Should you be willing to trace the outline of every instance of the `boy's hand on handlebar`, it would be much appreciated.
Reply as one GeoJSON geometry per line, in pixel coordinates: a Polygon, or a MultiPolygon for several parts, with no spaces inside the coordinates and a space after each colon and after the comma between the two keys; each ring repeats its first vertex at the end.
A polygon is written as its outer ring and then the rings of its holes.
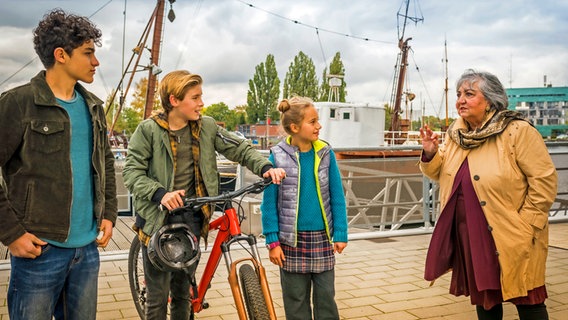
{"type": "Polygon", "coordinates": [[[185,195],[185,190],[174,190],[174,191],[166,193],[163,197],[160,202],[161,206],[170,211],[177,208],[181,207],[185,204],[183,202],[183,198],[185,195]]]}
{"type": "Polygon", "coordinates": [[[270,178],[272,179],[272,183],[276,184],[280,184],[281,182],[286,176],[284,169],[280,168],[271,168],[263,174],[264,179],[265,178],[270,178]]]}

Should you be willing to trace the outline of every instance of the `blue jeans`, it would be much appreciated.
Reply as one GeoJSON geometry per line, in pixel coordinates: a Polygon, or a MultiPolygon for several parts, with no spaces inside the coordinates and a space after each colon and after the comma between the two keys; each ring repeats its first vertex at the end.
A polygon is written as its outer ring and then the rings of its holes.
{"type": "Polygon", "coordinates": [[[100,263],[96,241],[84,247],[78,248],[63,248],[50,245],[43,246],[41,255],[34,259],[11,257],[11,272],[7,298],[9,316],[11,320],[51,320],[53,315],[55,319],[78,320],[96,320],[98,276],[100,263]]]}

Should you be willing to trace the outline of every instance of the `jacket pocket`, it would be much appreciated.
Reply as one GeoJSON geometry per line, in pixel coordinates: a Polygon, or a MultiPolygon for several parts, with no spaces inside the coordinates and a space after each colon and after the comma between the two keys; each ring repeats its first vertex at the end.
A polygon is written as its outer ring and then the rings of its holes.
{"type": "Polygon", "coordinates": [[[64,123],[56,121],[36,120],[31,120],[31,132],[29,138],[30,144],[30,148],[36,151],[47,154],[59,151],[62,149],[65,135],[64,132],[64,123]]]}

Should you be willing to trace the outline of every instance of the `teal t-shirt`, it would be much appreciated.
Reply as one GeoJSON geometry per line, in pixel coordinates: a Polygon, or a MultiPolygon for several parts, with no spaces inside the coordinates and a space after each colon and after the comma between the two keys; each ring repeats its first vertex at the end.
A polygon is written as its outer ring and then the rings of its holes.
{"type": "MultiPolygon", "coordinates": [[[[93,148],[93,128],[89,111],[85,101],[81,94],[75,90],[74,98],[68,101],[57,99],[58,104],[65,109],[69,117],[71,132],[71,144],[70,152],[72,176],[72,200],[70,229],[66,242],[57,242],[43,239],[53,245],[70,248],[75,248],[82,247],[94,241],[98,233],[96,219],[93,211],[94,201],[94,192],[92,158],[93,148]]],[[[55,189],[54,192],[62,192],[55,189]]]]}

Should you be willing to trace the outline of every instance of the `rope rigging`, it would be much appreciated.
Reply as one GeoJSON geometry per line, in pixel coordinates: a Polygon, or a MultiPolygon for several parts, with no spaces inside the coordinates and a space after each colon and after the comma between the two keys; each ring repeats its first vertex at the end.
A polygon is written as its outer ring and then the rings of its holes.
{"type": "Polygon", "coordinates": [[[366,37],[348,34],[336,31],[315,26],[307,24],[297,20],[291,19],[287,17],[281,15],[258,7],[254,5],[241,0],[236,0],[254,9],[256,9],[284,20],[309,28],[316,30],[316,32],[321,31],[350,38],[371,42],[383,43],[388,44],[395,44],[391,41],[385,41],[373,39],[366,37]]]}

